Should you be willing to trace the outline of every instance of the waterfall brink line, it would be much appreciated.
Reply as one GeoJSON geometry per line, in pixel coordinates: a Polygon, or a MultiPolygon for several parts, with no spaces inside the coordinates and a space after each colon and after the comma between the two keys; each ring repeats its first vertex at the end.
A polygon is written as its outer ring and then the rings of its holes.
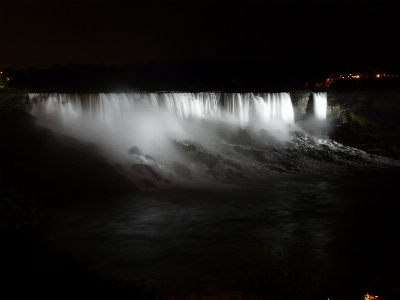
{"type": "Polygon", "coordinates": [[[293,109],[289,93],[263,93],[259,94],[247,93],[134,93],[110,93],[108,94],[29,94],[30,104],[27,111],[34,115],[45,115],[54,114],[63,121],[79,116],[91,117],[104,122],[112,122],[113,118],[125,117],[134,111],[149,110],[167,112],[182,119],[203,118],[215,118],[231,122],[237,122],[242,126],[253,125],[278,120],[288,124],[294,124],[293,109]]]}

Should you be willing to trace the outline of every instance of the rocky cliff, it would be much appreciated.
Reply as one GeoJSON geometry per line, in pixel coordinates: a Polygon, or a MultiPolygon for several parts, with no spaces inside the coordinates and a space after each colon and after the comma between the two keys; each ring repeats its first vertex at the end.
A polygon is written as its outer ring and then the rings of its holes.
{"type": "MultiPolygon", "coordinates": [[[[330,124],[329,137],[346,145],[359,148],[373,154],[377,154],[396,158],[400,158],[400,90],[385,90],[373,89],[369,90],[329,89],[325,89],[321,91],[327,92],[327,120],[330,124]]],[[[313,113],[312,90],[294,90],[290,92],[295,114],[295,120],[300,121],[312,117],[313,113]]]]}
{"type": "Polygon", "coordinates": [[[328,101],[327,114],[328,112],[328,118],[332,123],[330,137],[335,140],[342,143],[359,148],[371,153],[400,158],[400,91],[328,91],[327,97],[328,101]]]}

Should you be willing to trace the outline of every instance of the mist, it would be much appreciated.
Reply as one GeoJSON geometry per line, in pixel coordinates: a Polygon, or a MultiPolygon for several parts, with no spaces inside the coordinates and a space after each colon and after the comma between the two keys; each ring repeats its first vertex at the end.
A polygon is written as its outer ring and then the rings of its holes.
{"type": "MultiPolygon", "coordinates": [[[[201,165],[188,160],[188,157],[195,156],[200,151],[209,156],[207,162],[213,157],[231,153],[225,145],[245,147],[249,146],[256,147],[270,143],[284,149],[291,140],[292,131],[300,128],[295,124],[292,104],[289,93],[262,93],[258,94],[248,93],[179,93],[161,92],[155,93],[64,94],[30,94],[27,112],[38,118],[38,125],[63,135],[70,136],[87,143],[95,143],[110,165],[118,165],[119,171],[128,175],[133,181],[137,181],[138,172],[141,177],[152,176],[162,182],[168,182],[173,176],[173,172],[187,173],[187,177],[199,179],[207,177],[207,173],[201,165]],[[150,166],[153,171],[149,171],[132,166],[138,164],[150,166]]],[[[316,120],[320,125],[324,122],[321,112],[316,120]]],[[[235,164],[241,164],[241,158],[237,158],[235,164]]]]}

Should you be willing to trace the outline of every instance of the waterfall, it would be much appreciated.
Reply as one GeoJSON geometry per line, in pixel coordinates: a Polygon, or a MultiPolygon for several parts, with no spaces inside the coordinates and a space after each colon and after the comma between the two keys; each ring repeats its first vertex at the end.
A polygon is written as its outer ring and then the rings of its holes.
{"type": "Polygon", "coordinates": [[[268,123],[269,121],[278,120],[288,124],[294,123],[293,109],[289,93],[265,93],[261,94],[245,93],[168,93],[120,93],[98,94],[29,94],[29,104],[27,110],[32,115],[45,119],[50,118],[54,122],[58,121],[62,123],[69,122],[79,117],[88,118],[111,125],[122,118],[128,118],[141,111],[165,112],[179,119],[187,120],[195,118],[218,119],[230,122],[236,122],[242,126],[268,123]]]}
{"type": "Polygon", "coordinates": [[[222,126],[237,126],[244,129],[248,126],[257,129],[276,129],[278,125],[282,132],[287,130],[288,124],[294,124],[293,109],[289,93],[220,93],[206,92],[196,93],[161,92],[157,93],[127,93],[73,94],[29,94],[29,103],[27,107],[27,112],[36,117],[40,125],[61,133],[73,136],[82,140],[98,144],[115,158],[134,146],[140,147],[147,155],[170,155],[174,150],[169,151],[171,140],[193,140],[208,146],[221,130],[222,126]]]}
{"type": "Polygon", "coordinates": [[[326,119],[327,101],[327,93],[325,92],[321,92],[317,93],[313,93],[313,96],[314,114],[317,119],[322,120],[326,119]]]}

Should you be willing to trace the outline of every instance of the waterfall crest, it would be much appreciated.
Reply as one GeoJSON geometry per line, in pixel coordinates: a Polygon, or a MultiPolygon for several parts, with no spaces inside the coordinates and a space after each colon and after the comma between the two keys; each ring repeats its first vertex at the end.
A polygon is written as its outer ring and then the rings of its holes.
{"type": "Polygon", "coordinates": [[[142,111],[164,112],[183,120],[196,118],[217,119],[237,123],[243,126],[261,124],[273,121],[280,121],[287,124],[294,124],[294,115],[290,95],[286,93],[263,93],[259,94],[247,93],[178,93],[162,92],[164,93],[136,93],[82,94],[29,94],[30,102],[28,108],[29,113],[36,116],[48,117],[52,115],[63,122],[67,122],[72,118],[81,117],[90,118],[107,123],[112,123],[115,119],[129,117],[133,114],[142,111]]]}

